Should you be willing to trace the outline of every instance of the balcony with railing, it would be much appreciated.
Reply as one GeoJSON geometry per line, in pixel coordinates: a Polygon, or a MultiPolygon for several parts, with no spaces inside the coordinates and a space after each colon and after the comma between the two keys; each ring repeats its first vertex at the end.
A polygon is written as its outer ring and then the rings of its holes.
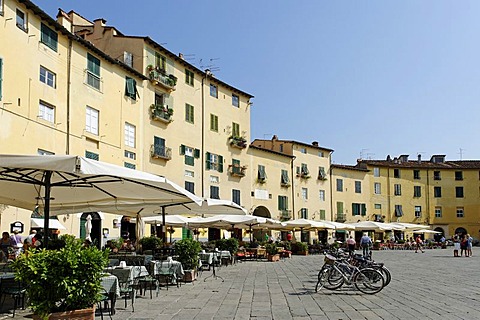
{"type": "Polygon", "coordinates": [[[246,140],[244,137],[236,136],[230,136],[229,139],[229,144],[233,147],[239,148],[242,149],[246,148],[247,145],[246,140]]]}
{"type": "Polygon", "coordinates": [[[291,219],[292,217],[292,210],[284,209],[285,210],[280,210],[279,213],[280,221],[287,221],[291,219]]]}
{"type": "Polygon", "coordinates": [[[238,177],[243,177],[247,174],[246,173],[247,166],[242,166],[238,164],[231,164],[230,166],[229,164],[228,172],[229,172],[231,176],[238,177]]]}
{"type": "Polygon", "coordinates": [[[172,156],[172,152],[171,148],[160,145],[151,145],[151,157],[155,159],[160,159],[171,160],[172,156]]]}
{"type": "Polygon", "coordinates": [[[147,68],[148,76],[151,82],[155,84],[155,85],[159,85],[165,88],[170,91],[176,90],[175,89],[176,84],[177,82],[177,77],[176,77],[172,74],[167,74],[166,70],[157,67],[149,66],[147,68]]]}
{"type": "Polygon", "coordinates": [[[151,112],[151,116],[152,120],[160,121],[165,123],[169,123],[173,121],[172,117],[174,112],[174,110],[173,109],[168,107],[168,105],[164,105],[152,104],[150,108],[151,112]]]}
{"type": "Polygon", "coordinates": [[[342,223],[346,221],[346,214],[342,213],[337,213],[335,219],[336,222],[338,222],[342,223]]]}

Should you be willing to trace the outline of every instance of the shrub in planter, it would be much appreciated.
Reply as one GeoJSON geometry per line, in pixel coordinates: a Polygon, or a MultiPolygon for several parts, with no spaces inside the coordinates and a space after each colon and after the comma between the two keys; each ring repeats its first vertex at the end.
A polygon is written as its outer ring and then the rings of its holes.
{"type": "Polygon", "coordinates": [[[198,255],[202,249],[200,244],[198,241],[191,239],[183,239],[175,242],[175,252],[178,257],[178,261],[182,263],[183,268],[186,270],[195,270],[198,266],[199,261],[198,255]]]}
{"type": "Polygon", "coordinates": [[[65,235],[60,238],[65,241],[65,246],[57,250],[33,250],[18,257],[13,264],[16,279],[26,284],[30,305],[34,313],[42,319],[47,319],[51,313],[91,308],[100,300],[101,280],[103,271],[108,262],[108,250],[102,251],[93,246],[83,247],[83,240],[77,239],[70,235],[65,235]]]}
{"type": "Polygon", "coordinates": [[[162,239],[153,235],[152,236],[141,238],[139,242],[142,247],[142,250],[154,250],[157,248],[162,246],[162,239]]]}
{"type": "Polygon", "coordinates": [[[308,252],[308,246],[306,243],[300,242],[294,242],[296,243],[292,243],[291,246],[292,252],[298,254],[308,252]]]}
{"type": "Polygon", "coordinates": [[[237,239],[235,238],[230,238],[228,239],[221,239],[216,241],[216,246],[220,251],[224,250],[228,251],[233,255],[237,253],[239,247],[239,243],[237,239]]]}

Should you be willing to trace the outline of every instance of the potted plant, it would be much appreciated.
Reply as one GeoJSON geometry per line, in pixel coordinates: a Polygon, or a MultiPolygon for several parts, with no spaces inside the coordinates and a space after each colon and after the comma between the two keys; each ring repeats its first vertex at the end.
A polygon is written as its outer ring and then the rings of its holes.
{"type": "Polygon", "coordinates": [[[280,256],[278,252],[277,245],[274,243],[268,243],[264,246],[266,247],[267,257],[268,261],[272,261],[273,262],[278,261],[280,260],[280,256]]]}
{"type": "Polygon", "coordinates": [[[199,242],[195,240],[187,238],[180,240],[175,243],[175,252],[178,257],[178,261],[181,262],[185,273],[184,277],[184,281],[189,282],[196,280],[196,274],[199,262],[199,254],[202,250],[201,246],[199,242]]]}
{"type": "Polygon", "coordinates": [[[301,255],[308,255],[308,246],[306,243],[300,242],[296,242],[291,244],[292,251],[294,254],[301,255]]]}
{"type": "Polygon", "coordinates": [[[25,283],[30,306],[36,316],[41,319],[70,318],[94,319],[95,305],[101,298],[101,279],[104,269],[107,265],[109,250],[102,251],[93,246],[83,246],[83,240],[70,235],[65,235],[60,238],[65,241],[65,246],[57,250],[45,249],[31,251],[18,257],[13,264],[16,280],[25,283]]]}
{"type": "Polygon", "coordinates": [[[152,251],[162,246],[162,239],[159,238],[154,235],[151,236],[147,237],[145,237],[140,239],[139,242],[142,247],[142,251],[148,250],[152,250],[152,251]]]}

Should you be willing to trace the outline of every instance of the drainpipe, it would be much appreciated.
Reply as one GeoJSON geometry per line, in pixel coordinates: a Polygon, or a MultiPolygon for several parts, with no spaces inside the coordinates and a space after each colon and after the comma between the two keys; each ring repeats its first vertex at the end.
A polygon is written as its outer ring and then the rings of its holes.
{"type": "MultiPolygon", "coordinates": [[[[430,225],[430,221],[431,221],[430,217],[431,213],[430,202],[430,195],[429,197],[430,191],[429,193],[430,188],[429,175],[429,171],[427,168],[427,180],[425,194],[426,192],[426,198],[427,218],[426,222],[430,225]]],[[[433,217],[435,216],[433,215],[432,215],[433,217]]]]}
{"type": "Polygon", "coordinates": [[[387,167],[387,207],[388,211],[387,213],[390,219],[390,222],[394,222],[391,220],[393,220],[391,206],[391,202],[390,197],[391,199],[390,188],[390,169],[391,168],[387,167]]]}
{"type": "Polygon", "coordinates": [[[201,90],[202,110],[202,123],[201,146],[200,158],[201,164],[201,196],[205,198],[205,189],[204,191],[205,185],[205,177],[204,179],[205,173],[205,159],[204,161],[205,153],[205,137],[204,139],[205,133],[205,99],[204,88],[205,80],[207,76],[207,75],[206,71],[204,75],[202,78],[201,90]]]}
{"type": "Polygon", "coordinates": [[[67,54],[67,92],[66,107],[67,111],[66,132],[66,155],[69,155],[70,141],[70,101],[71,79],[71,57],[73,42],[72,44],[72,39],[69,39],[69,46],[67,54]]]}
{"type": "Polygon", "coordinates": [[[295,218],[294,214],[295,210],[295,187],[293,178],[294,176],[294,161],[296,158],[294,155],[291,161],[291,165],[292,179],[292,220],[296,219],[295,218]]]}

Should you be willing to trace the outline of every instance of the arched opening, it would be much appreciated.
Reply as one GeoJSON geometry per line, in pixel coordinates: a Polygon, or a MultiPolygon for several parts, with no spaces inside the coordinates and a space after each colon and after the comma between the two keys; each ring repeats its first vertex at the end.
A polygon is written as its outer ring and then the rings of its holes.
{"type": "MultiPolygon", "coordinates": [[[[271,234],[271,232],[267,230],[258,230],[258,229],[253,231],[253,240],[262,241],[266,241],[271,234]]],[[[257,216],[265,218],[271,218],[271,214],[267,207],[261,206],[259,206],[254,209],[253,214],[255,216],[257,216]]]]}
{"type": "Polygon", "coordinates": [[[440,239],[445,236],[445,234],[444,229],[440,227],[437,227],[433,230],[439,232],[440,232],[442,233],[435,234],[434,237],[435,241],[440,242],[440,239]]]}
{"type": "Polygon", "coordinates": [[[120,231],[121,237],[125,240],[129,239],[133,242],[135,242],[136,238],[136,223],[131,220],[136,221],[130,217],[126,216],[123,216],[121,220],[121,227],[120,231]]]}
{"type": "Polygon", "coordinates": [[[102,220],[100,216],[97,212],[83,212],[80,218],[80,238],[85,240],[86,236],[86,227],[87,217],[89,214],[92,218],[91,223],[92,223],[92,227],[91,231],[90,236],[92,242],[97,248],[101,248],[102,244],[102,220]]]}
{"type": "Polygon", "coordinates": [[[455,229],[455,234],[463,236],[467,234],[468,233],[466,229],[462,227],[458,227],[460,228],[455,229]]]}

